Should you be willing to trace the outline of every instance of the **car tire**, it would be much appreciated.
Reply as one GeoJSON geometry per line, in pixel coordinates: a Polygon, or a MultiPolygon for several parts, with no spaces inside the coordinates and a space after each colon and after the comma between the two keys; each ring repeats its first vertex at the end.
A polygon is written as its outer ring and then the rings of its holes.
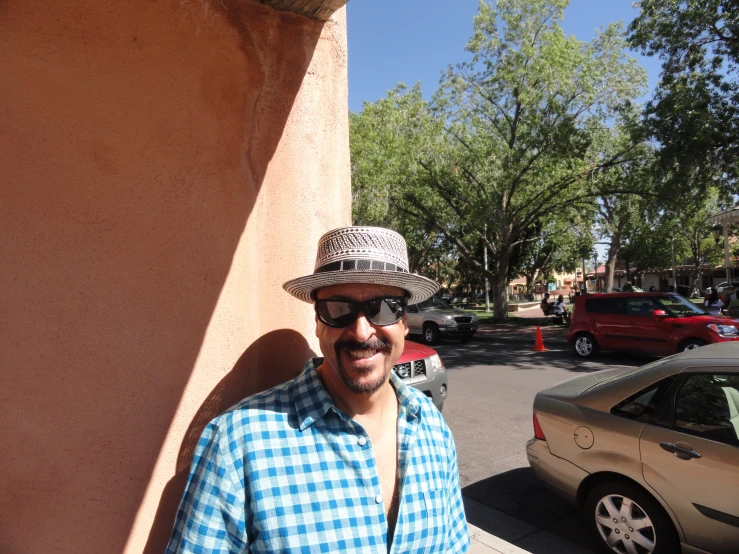
{"type": "Polygon", "coordinates": [[[704,346],[706,345],[706,342],[698,339],[689,339],[680,344],[678,352],[683,352],[704,346]]]}
{"type": "Polygon", "coordinates": [[[577,357],[587,359],[595,357],[599,351],[599,346],[591,334],[582,332],[584,333],[578,333],[573,339],[573,351],[577,357]]]}
{"type": "Polygon", "coordinates": [[[461,343],[466,343],[470,342],[473,338],[474,335],[470,334],[471,335],[462,335],[460,338],[461,343]]]}
{"type": "Polygon", "coordinates": [[[437,325],[433,323],[426,323],[423,328],[423,339],[426,344],[431,345],[435,345],[438,343],[440,336],[440,332],[437,325]]]}
{"type": "Polygon", "coordinates": [[[673,523],[657,501],[637,487],[626,482],[618,481],[609,481],[595,486],[589,493],[583,506],[584,523],[597,546],[598,551],[604,554],[612,554],[626,552],[638,552],[642,554],[668,554],[680,552],[680,544],[673,523]],[[628,541],[634,549],[628,548],[628,541]]]}

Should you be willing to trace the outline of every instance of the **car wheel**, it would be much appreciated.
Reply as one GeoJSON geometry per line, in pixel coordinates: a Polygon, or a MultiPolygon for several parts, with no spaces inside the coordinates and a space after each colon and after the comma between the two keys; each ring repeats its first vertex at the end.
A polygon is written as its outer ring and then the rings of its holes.
{"type": "Polygon", "coordinates": [[[666,554],[680,551],[678,538],[672,522],[655,500],[636,487],[625,482],[613,481],[598,485],[588,494],[583,510],[586,525],[601,552],[611,554],[666,554]]]}
{"type": "Polygon", "coordinates": [[[469,334],[471,335],[463,335],[460,337],[460,341],[463,343],[467,343],[469,342],[473,339],[473,335],[469,334]]]}
{"type": "Polygon", "coordinates": [[[597,355],[599,348],[597,343],[591,335],[587,333],[579,333],[574,337],[573,344],[573,351],[578,357],[585,358],[591,358],[597,355]]]}
{"type": "Polygon", "coordinates": [[[684,342],[680,345],[679,352],[682,352],[696,349],[706,345],[706,342],[696,339],[691,339],[684,342]]]}
{"type": "Polygon", "coordinates": [[[439,340],[440,334],[438,327],[432,323],[427,323],[424,327],[423,332],[423,336],[425,344],[433,345],[437,344],[439,340]]]}

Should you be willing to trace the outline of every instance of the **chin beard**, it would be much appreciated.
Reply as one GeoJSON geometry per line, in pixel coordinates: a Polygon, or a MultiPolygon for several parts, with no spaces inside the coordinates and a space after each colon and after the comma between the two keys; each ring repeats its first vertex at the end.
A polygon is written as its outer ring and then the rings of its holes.
{"type": "Polygon", "coordinates": [[[372,394],[382,387],[388,380],[391,369],[391,367],[384,368],[382,375],[375,379],[370,381],[361,380],[362,378],[370,374],[375,369],[371,367],[355,369],[350,372],[343,366],[340,355],[342,351],[361,350],[369,349],[383,352],[388,355],[391,350],[391,346],[389,342],[376,338],[374,338],[362,343],[355,341],[341,341],[335,345],[335,349],[337,356],[338,373],[344,385],[351,391],[358,394],[372,394]]]}

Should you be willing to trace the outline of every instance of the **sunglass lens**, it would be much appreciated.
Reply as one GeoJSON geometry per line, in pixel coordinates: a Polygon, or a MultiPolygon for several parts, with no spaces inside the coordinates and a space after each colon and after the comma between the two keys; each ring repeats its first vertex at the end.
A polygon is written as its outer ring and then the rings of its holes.
{"type": "Polygon", "coordinates": [[[356,318],[356,313],[351,303],[343,301],[326,301],[318,300],[317,305],[319,318],[325,323],[330,326],[343,327],[352,323],[356,318]]]}
{"type": "Polygon", "coordinates": [[[384,298],[386,299],[377,300],[378,308],[374,314],[368,314],[369,320],[378,325],[390,325],[400,320],[404,314],[404,308],[402,302],[397,299],[391,298],[384,298]]]}

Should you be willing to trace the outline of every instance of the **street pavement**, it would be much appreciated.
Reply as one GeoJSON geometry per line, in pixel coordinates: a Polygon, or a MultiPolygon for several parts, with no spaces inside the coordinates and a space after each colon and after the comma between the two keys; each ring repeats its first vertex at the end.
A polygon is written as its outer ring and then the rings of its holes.
{"type": "Polygon", "coordinates": [[[472,342],[465,344],[448,340],[436,347],[448,371],[449,394],[442,411],[454,435],[459,457],[460,476],[468,519],[473,537],[474,553],[586,554],[595,550],[586,536],[576,509],[547,489],[535,476],[529,467],[525,452],[525,443],[533,436],[532,409],[534,397],[538,391],[575,376],[614,367],[636,367],[649,362],[648,358],[604,354],[591,361],[576,360],[565,340],[566,330],[554,326],[541,328],[547,352],[532,352],[536,328],[516,325],[482,327],[472,342]]]}

